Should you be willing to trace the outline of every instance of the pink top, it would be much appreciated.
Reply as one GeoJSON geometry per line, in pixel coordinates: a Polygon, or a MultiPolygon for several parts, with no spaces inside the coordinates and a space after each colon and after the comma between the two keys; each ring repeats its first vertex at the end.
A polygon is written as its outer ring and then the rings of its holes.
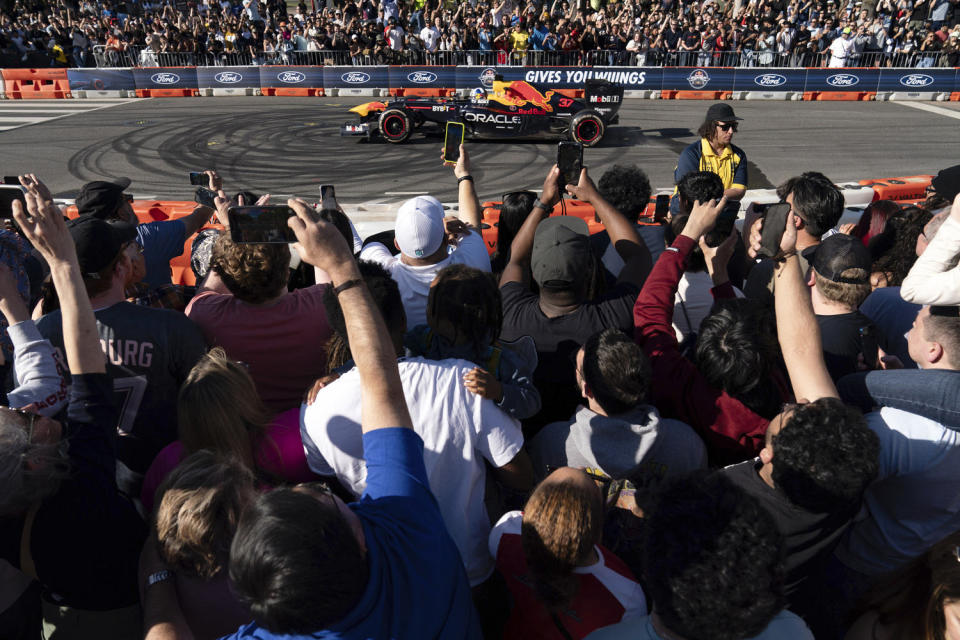
{"type": "Polygon", "coordinates": [[[186,308],[185,314],[198,325],[210,346],[221,346],[230,358],[246,363],[262,400],[270,411],[278,412],[300,406],[303,395],[313,382],[327,373],[326,344],[332,334],[322,300],[327,285],[315,285],[288,293],[269,306],[258,306],[245,303],[228,294],[205,291],[194,297],[186,308]]]}
{"type": "MultiPolygon", "coordinates": [[[[255,453],[256,461],[261,470],[286,482],[294,483],[315,481],[319,477],[308,468],[300,433],[300,409],[296,408],[278,414],[268,427],[259,448],[255,453]]],[[[175,441],[161,450],[152,463],[145,476],[141,493],[141,500],[147,512],[152,513],[154,509],[154,501],[156,490],[169,473],[180,463],[184,456],[184,447],[180,441],[175,441]]]]}

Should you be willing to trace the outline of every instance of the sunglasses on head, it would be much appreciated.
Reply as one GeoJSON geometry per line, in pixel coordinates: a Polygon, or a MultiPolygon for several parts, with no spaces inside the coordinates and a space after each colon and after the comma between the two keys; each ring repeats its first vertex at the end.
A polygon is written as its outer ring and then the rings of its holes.
{"type": "Polygon", "coordinates": [[[718,122],[717,125],[722,131],[728,131],[732,129],[736,133],[738,129],[738,123],[735,122],[731,123],[726,123],[718,122]]]}

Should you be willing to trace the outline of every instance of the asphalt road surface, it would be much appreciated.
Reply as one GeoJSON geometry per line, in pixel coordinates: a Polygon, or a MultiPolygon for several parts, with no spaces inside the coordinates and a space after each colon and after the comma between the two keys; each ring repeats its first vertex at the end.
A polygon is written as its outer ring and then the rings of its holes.
{"type": "MultiPolygon", "coordinates": [[[[43,178],[58,197],[71,198],[85,181],[126,176],[134,180],[130,190],[139,198],[192,200],[188,171],[217,168],[230,192],[243,188],[256,192],[317,198],[320,183],[334,183],[340,200],[351,205],[399,202],[418,193],[429,193],[445,201],[456,201],[456,181],[439,160],[442,137],[415,135],[404,145],[339,137],[339,124],[356,118],[346,110],[370,99],[235,97],[94,101],[0,101],[0,138],[4,151],[2,176],[33,171],[43,178]]],[[[770,187],[805,170],[820,170],[839,183],[874,178],[931,173],[960,161],[960,103],[733,101],[737,115],[744,119],[734,140],[749,156],[750,188],[770,187]]],[[[698,101],[625,100],[618,125],[610,128],[599,146],[585,151],[585,162],[595,179],[615,163],[635,163],[647,172],[655,189],[671,188],[677,155],[691,141],[709,103],[698,101]]],[[[539,188],[556,152],[554,143],[470,141],[468,145],[479,195],[486,200],[516,189],[539,188]]]]}

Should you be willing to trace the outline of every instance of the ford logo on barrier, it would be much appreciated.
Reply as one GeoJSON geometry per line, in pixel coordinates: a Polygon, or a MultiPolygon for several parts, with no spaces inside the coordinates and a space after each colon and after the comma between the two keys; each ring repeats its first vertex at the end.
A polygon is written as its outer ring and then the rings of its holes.
{"type": "Polygon", "coordinates": [[[935,82],[935,80],[932,76],[917,73],[899,77],[899,83],[906,87],[926,87],[935,82]]]}
{"type": "Polygon", "coordinates": [[[350,72],[342,75],[341,78],[343,82],[354,84],[360,84],[368,82],[371,78],[369,74],[361,72],[350,72]]]}
{"type": "Polygon", "coordinates": [[[826,83],[833,87],[849,87],[857,85],[861,79],[858,76],[850,74],[845,74],[844,73],[831,75],[826,78],[826,83]]]}
{"type": "Polygon", "coordinates": [[[156,73],[151,76],[151,82],[158,84],[175,84],[180,82],[180,77],[176,74],[164,72],[165,73],[156,73]]]}
{"type": "Polygon", "coordinates": [[[435,82],[439,77],[435,74],[430,72],[420,71],[409,73],[407,77],[409,81],[418,84],[429,84],[435,82]]]}
{"type": "Polygon", "coordinates": [[[215,75],[214,78],[216,82],[226,84],[231,84],[239,82],[243,79],[242,75],[238,73],[234,72],[222,72],[215,75]]]}
{"type": "Polygon", "coordinates": [[[702,69],[696,69],[686,78],[690,86],[695,89],[701,89],[708,85],[711,79],[708,73],[702,69]]]}
{"type": "Polygon", "coordinates": [[[297,84],[305,81],[306,76],[303,72],[288,71],[278,73],[277,78],[280,82],[291,84],[297,84]]]}
{"type": "Polygon", "coordinates": [[[480,73],[479,79],[482,86],[487,88],[491,90],[497,74],[495,69],[487,67],[480,73]]]}
{"type": "Polygon", "coordinates": [[[788,79],[784,76],[779,74],[765,74],[754,77],[754,83],[761,87],[777,87],[786,83],[788,79]]]}

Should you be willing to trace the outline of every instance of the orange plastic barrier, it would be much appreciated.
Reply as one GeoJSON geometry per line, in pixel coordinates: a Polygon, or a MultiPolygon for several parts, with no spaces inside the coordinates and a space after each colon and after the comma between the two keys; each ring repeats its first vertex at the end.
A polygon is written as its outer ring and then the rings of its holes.
{"type": "Polygon", "coordinates": [[[732,91],[707,91],[685,90],[666,90],[661,92],[661,99],[680,99],[703,100],[729,100],[732,96],[732,91]]]}
{"type": "Polygon", "coordinates": [[[143,98],[152,97],[193,97],[199,95],[199,89],[186,88],[174,89],[137,89],[136,92],[137,97],[143,98]]]}
{"type": "Polygon", "coordinates": [[[873,188],[877,200],[912,201],[922,200],[926,197],[925,190],[931,183],[933,175],[916,175],[903,177],[868,180],[859,180],[858,184],[873,188]]]}
{"type": "Polygon", "coordinates": [[[11,99],[62,99],[71,97],[68,78],[66,69],[3,69],[2,73],[7,97],[11,99]]]}
{"type": "Polygon", "coordinates": [[[262,95],[268,96],[289,97],[323,97],[325,94],[323,88],[304,88],[282,87],[272,87],[268,88],[262,88],[262,95]]]}
{"type": "Polygon", "coordinates": [[[960,92],[953,92],[950,97],[950,101],[960,101],[960,92]]]}
{"type": "Polygon", "coordinates": [[[870,101],[875,100],[876,92],[870,92],[824,91],[822,92],[814,91],[803,92],[803,100],[822,101],[870,101]]]}
{"type": "Polygon", "coordinates": [[[395,88],[389,90],[390,95],[400,97],[404,96],[425,97],[450,97],[456,95],[456,90],[451,88],[395,88]]]}

